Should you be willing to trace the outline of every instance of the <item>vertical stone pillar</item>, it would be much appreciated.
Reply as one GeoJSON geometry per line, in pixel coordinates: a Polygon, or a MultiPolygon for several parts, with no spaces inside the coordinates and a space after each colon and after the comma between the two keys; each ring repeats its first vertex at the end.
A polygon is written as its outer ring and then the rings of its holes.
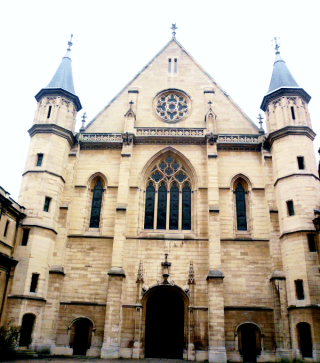
{"type": "Polygon", "coordinates": [[[132,135],[127,132],[123,136],[123,146],[121,154],[120,170],[115,222],[111,268],[108,273],[109,277],[107,293],[106,313],[103,345],[101,351],[101,358],[120,358],[120,347],[121,331],[120,327],[121,317],[122,291],[122,284],[125,273],[123,267],[124,248],[126,237],[126,219],[127,205],[129,190],[129,182],[131,162],[132,147],[133,139],[132,135]]]}
{"type": "Polygon", "coordinates": [[[227,362],[225,343],[224,310],[223,274],[221,270],[221,257],[220,234],[219,199],[218,176],[218,166],[216,137],[212,134],[208,140],[207,150],[208,162],[208,206],[209,210],[208,221],[208,233],[209,239],[208,243],[209,267],[209,271],[207,276],[208,286],[208,335],[209,347],[208,358],[209,362],[227,362]]]}

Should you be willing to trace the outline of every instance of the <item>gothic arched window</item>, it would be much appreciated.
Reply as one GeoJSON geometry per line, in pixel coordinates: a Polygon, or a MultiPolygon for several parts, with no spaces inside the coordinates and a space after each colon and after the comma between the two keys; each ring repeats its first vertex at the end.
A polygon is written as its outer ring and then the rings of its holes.
{"type": "Polygon", "coordinates": [[[103,188],[101,181],[102,180],[98,180],[94,188],[93,193],[92,204],[91,213],[90,224],[90,228],[99,228],[100,218],[102,200],[103,188]]]}
{"type": "Polygon", "coordinates": [[[144,228],[158,230],[191,230],[191,183],[186,171],[180,162],[169,156],[158,161],[147,180],[146,196],[145,213],[144,228]]]}
{"type": "Polygon", "coordinates": [[[246,207],[245,192],[245,190],[243,186],[239,181],[235,189],[236,203],[237,227],[237,230],[242,231],[247,231],[246,207]]]}

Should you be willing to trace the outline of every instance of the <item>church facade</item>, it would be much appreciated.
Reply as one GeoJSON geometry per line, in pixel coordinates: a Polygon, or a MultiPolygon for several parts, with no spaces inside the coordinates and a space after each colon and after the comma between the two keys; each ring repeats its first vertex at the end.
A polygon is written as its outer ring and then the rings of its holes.
{"type": "MultiPolygon", "coordinates": [[[[100,356],[104,358],[171,358],[215,362],[268,362],[286,358],[302,357],[317,361],[320,357],[320,281],[317,231],[315,227],[319,205],[319,181],[313,146],[314,135],[308,111],[309,94],[297,84],[277,50],[269,91],[263,99],[261,107],[266,114],[267,133],[253,123],[232,99],[178,42],[174,37],[111,102],[90,122],[75,133],[76,116],[82,107],[73,85],[70,47],[49,84],[36,95],[37,107],[33,124],[29,131],[31,139],[18,202],[25,210],[13,257],[16,262],[4,298],[3,322],[13,320],[22,327],[19,345],[45,354],[100,356]]],[[[5,226],[5,217],[1,217],[1,228],[5,226]]]]}

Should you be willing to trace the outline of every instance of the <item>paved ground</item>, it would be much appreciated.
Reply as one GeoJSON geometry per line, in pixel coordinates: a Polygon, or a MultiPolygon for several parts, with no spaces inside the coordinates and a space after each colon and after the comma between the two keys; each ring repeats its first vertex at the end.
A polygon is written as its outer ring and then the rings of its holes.
{"type": "MultiPolygon", "coordinates": [[[[186,363],[187,361],[175,359],[144,359],[140,360],[132,359],[111,359],[113,360],[107,359],[92,358],[78,357],[67,357],[59,358],[52,357],[48,358],[29,358],[23,359],[19,358],[15,360],[7,361],[1,363],[40,363],[44,362],[57,363],[78,363],[82,362],[93,363],[186,363]]],[[[194,363],[196,362],[191,362],[194,363]]]]}

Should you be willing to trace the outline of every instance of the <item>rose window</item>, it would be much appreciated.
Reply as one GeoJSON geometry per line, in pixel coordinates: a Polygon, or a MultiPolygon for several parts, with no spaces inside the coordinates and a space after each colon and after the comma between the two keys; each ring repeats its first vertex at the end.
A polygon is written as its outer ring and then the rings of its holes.
{"type": "Polygon", "coordinates": [[[180,93],[176,92],[168,92],[159,96],[156,105],[156,111],[160,118],[168,122],[176,122],[182,120],[188,112],[189,107],[188,100],[186,96],[180,93]]]}

